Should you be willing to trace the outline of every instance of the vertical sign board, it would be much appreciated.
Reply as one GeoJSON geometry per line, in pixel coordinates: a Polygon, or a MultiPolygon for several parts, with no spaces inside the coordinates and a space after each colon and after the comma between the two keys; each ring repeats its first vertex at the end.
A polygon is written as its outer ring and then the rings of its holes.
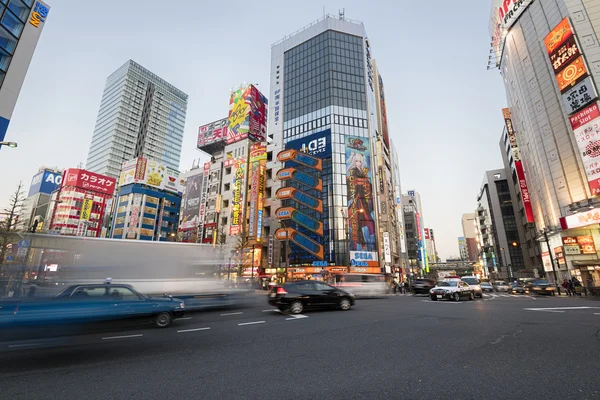
{"type": "Polygon", "coordinates": [[[512,122],[510,110],[507,107],[502,110],[509,141],[513,158],[518,181],[527,220],[528,223],[535,223],[532,205],[522,162],[516,136],[512,122]]]}
{"type": "Polygon", "coordinates": [[[231,203],[232,203],[231,211],[230,236],[238,235],[242,231],[244,223],[244,203],[245,199],[244,192],[244,186],[247,164],[245,159],[235,159],[235,177],[232,184],[233,190],[231,203]]]}
{"type": "Polygon", "coordinates": [[[576,140],[580,154],[586,173],[589,186],[592,196],[600,194],[600,111],[598,101],[590,105],[569,118],[576,140]]]}
{"type": "Polygon", "coordinates": [[[198,229],[197,238],[198,242],[202,240],[204,231],[205,213],[206,203],[209,190],[208,180],[210,171],[210,162],[206,162],[204,165],[202,182],[201,191],[202,195],[200,199],[198,229]]]}
{"type": "Polygon", "coordinates": [[[383,233],[384,251],[384,259],[386,263],[391,263],[392,259],[391,258],[390,239],[390,235],[389,232],[385,232],[383,233]]]}

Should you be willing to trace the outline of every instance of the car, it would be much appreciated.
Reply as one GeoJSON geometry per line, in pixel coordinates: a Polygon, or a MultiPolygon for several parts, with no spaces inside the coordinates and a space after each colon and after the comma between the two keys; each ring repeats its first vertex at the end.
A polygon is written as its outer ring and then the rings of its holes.
{"type": "Polygon", "coordinates": [[[412,291],[416,294],[428,294],[430,290],[431,289],[436,286],[436,282],[430,279],[414,279],[411,285],[412,291]]]}
{"type": "Polygon", "coordinates": [[[182,317],[184,313],[185,305],[183,301],[172,297],[152,298],[139,293],[131,285],[107,283],[103,284],[85,284],[69,286],[53,298],[42,300],[18,301],[11,304],[12,313],[8,318],[5,313],[0,320],[0,327],[32,327],[39,328],[48,325],[78,325],[137,319],[150,319],[157,328],[165,328],[171,325],[174,319],[182,317]]]}
{"type": "Polygon", "coordinates": [[[529,293],[529,289],[523,285],[517,282],[511,282],[507,291],[507,293],[512,294],[527,294],[529,293]]]}
{"type": "Polygon", "coordinates": [[[268,298],[268,303],[272,306],[277,307],[280,311],[289,312],[293,314],[299,314],[308,309],[340,309],[346,311],[355,305],[355,295],[339,288],[317,281],[295,281],[281,285],[278,285],[271,289],[268,298]]]}
{"type": "Polygon", "coordinates": [[[480,286],[482,290],[482,292],[492,292],[494,291],[494,287],[488,282],[481,282],[480,286]]]}
{"type": "Polygon", "coordinates": [[[503,281],[495,281],[494,283],[494,287],[497,292],[506,292],[509,290],[509,286],[507,282],[503,281]]]}
{"type": "Polygon", "coordinates": [[[483,298],[483,292],[481,286],[481,281],[475,276],[464,276],[460,278],[462,281],[467,283],[471,288],[474,291],[475,297],[483,298]]]}
{"type": "Polygon", "coordinates": [[[349,291],[358,298],[377,297],[383,296],[389,291],[389,287],[385,279],[385,275],[371,274],[347,273],[349,274],[338,274],[334,275],[334,283],[331,285],[344,290],[349,291]]]}
{"type": "Polygon", "coordinates": [[[457,279],[444,279],[443,281],[438,283],[435,287],[430,290],[429,295],[431,300],[435,301],[443,299],[458,301],[463,298],[467,298],[472,301],[475,297],[475,292],[467,283],[457,279]]]}
{"type": "Polygon", "coordinates": [[[556,288],[547,280],[543,279],[537,279],[527,283],[525,286],[529,291],[530,293],[534,293],[540,295],[555,295],[556,288]]]}

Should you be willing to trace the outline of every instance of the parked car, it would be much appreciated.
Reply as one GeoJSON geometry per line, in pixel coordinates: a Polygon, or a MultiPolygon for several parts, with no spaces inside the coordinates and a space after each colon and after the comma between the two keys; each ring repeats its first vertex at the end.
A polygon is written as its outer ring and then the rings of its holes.
{"type": "Polygon", "coordinates": [[[481,286],[481,281],[475,276],[464,276],[460,278],[462,281],[467,283],[473,291],[476,297],[482,298],[483,296],[483,292],[481,286]]]}
{"type": "Polygon", "coordinates": [[[412,290],[415,294],[428,294],[431,289],[436,286],[436,282],[430,279],[416,279],[412,282],[411,286],[412,290]]]}
{"type": "Polygon", "coordinates": [[[506,292],[509,290],[509,286],[507,282],[503,281],[495,281],[494,283],[494,287],[497,292],[506,292]]]}
{"type": "Polygon", "coordinates": [[[268,297],[268,303],[282,311],[286,311],[295,314],[301,313],[305,310],[310,309],[327,308],[334,309],[349,310],[355,303],[355,295],[339,288],[317,281],[296,281],[280,285],[272,288],[268,297]]]}
{"type": "Polygon", "coordinates": [[[494,291],[494,287],[488,282],[481,282],[480,286],[483,292],[492,292],[494,291]]]}
{"type": "Polygon", "coordinates": [[[528,294],[530,290],[523,285],[517,282],[510,282],[509,285],[509,289],[508,287],[507,293],[512,294],[528,294]]]}
{"type": "Polygon", "coordinates": [[[175,318],[183,317],[185,306],[183,301],[171,297],[157,298],[151,298],[137,292],[130,285],[116,284],[85,284],[69,286],[53,298],[44,300],[19,301],[6,304],[13,312],[0,314],[0,327],[33,327],[40,329],[47,325],[75,325],[143,318],[151,320],[156,327],[163,328],[170,326],[175,318]]]}
{"type": "Polygon", "coordinates": [[[458,301],[463,298],[467,298],[472,301],[475,297],[475,292],[467,283],[457,279],[445,279],[430,290],[429,295],[432,301],[444,299],[458,301]]]}

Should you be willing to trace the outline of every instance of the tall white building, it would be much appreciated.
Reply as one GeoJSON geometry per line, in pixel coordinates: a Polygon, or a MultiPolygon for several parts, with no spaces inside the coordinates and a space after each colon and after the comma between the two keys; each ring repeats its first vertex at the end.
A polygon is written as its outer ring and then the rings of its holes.
{"type": "Polygon", "coordinates": [[[107,79],[88,156],[86,170],[118,178],[123,162],[138,157],[154,159],[173,169],[178,170],[179,166],[186,115],[188,95],[130,59],[107,79]]]}
{"type": "MultiPolygon", "coordinates": [[[[492,38],[492,61],[489,65],[498,67],[505,85],[514,134],[509,145],[520,150],[509,155],[510,175],[515,174],[514,178],[524,190],[517,194],[519,199],[530,200],[531,214],[529,224],[536,224],[534,229],[529,228],[525,241],[537,241],[541,251],[542,265],[535,266],[548,278],[561,280],[565,277],[578,276],[584,283],[590,277],[600,286],[600,272],[590,258],[597,258],[597,251],[584,258],[576,237],[587,243],[600,240],[598,229],[600,214],[590,209],[597,205],[596,197],[600,191],[600,181],[597,177],[600,158],[591,139],[597,140],[600,114],[597,97],[600,74],[600,54],[598,1],[568,0],[500,1],[493,0],[490,29],[492,38]],[[514,161],[521,161],[523,172],[515,171],[514,161]],[[590,218],[579,220],[576,214],[589,213],[590,218]]],[[[525,209],[520,209],[520,219],[526,218],[525,209]]],[[[535,257],[533,251],[527,257],[535,257]]]]}

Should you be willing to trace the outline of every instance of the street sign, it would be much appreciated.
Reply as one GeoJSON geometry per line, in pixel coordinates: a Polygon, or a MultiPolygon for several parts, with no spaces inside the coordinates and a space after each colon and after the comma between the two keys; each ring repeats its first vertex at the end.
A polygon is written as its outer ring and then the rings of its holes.
{"type": "Polygon", "coordinates": [[[12,262],[14,259],[15,258],[11,255],[8,255],[6,258],[6,259],[8,262],[12,262]]]}
{"type": "Polygon", "coordinates": [[[30,244],[31,243],[27,240],[23,239],[18,242],[18,247],[21,248],[28,248],[30,244]]]}

